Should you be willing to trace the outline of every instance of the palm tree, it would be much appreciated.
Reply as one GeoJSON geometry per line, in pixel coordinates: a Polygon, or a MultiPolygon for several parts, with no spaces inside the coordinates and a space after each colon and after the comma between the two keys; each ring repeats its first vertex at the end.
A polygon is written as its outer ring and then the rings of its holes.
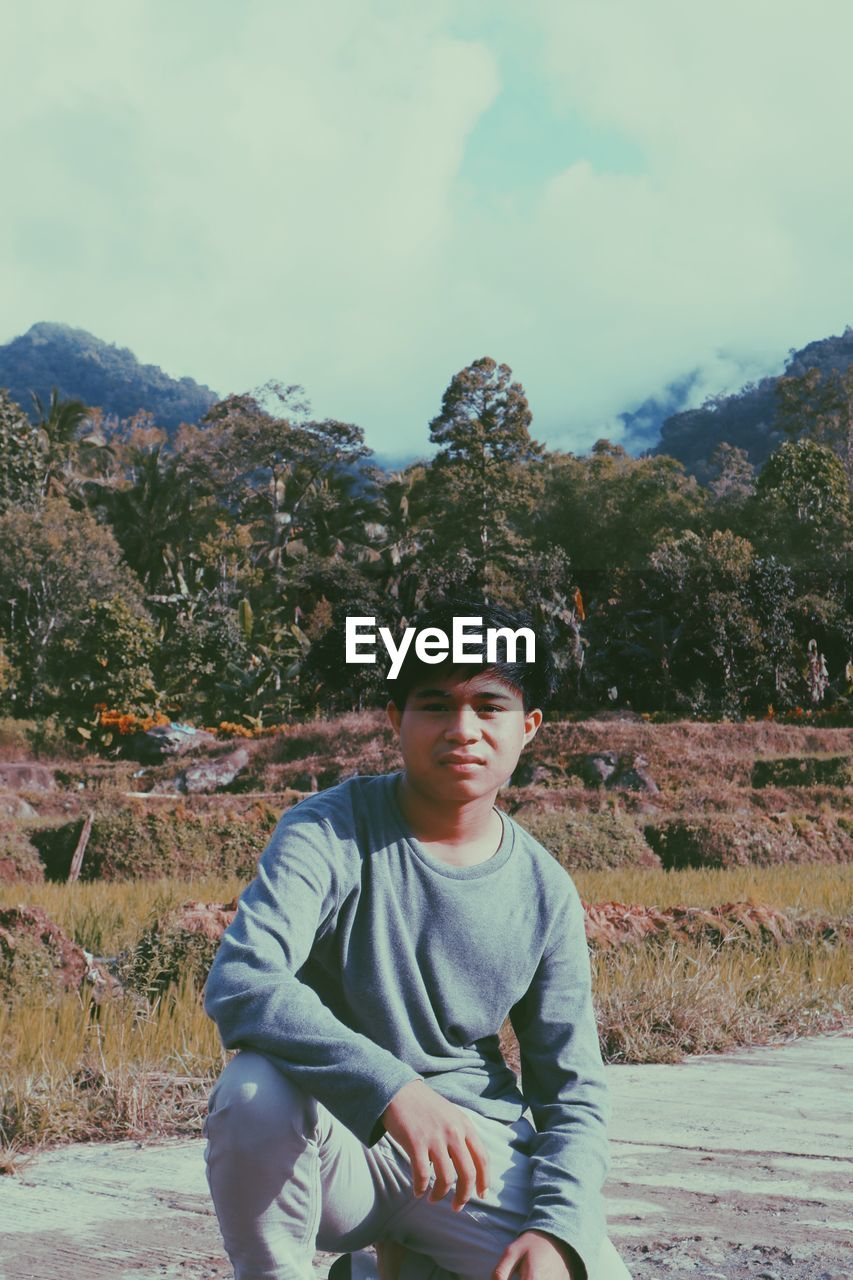
{"type": "Polygon", "coordinates": [[[122,487],[107,483],[90,483],[89,490],[91,503],[103,509],[128,562],[149,592],[166,591],[185,596],[189,594],[185,553],[191,527],[191,519],[186,480],[179,470],[175,459],[163,453],[162,443],[150,448],[134,447],[127,457],[130,483],[122,487]]]}
{"type": "Polygon", "coordinates": [[[79,478],[75,477],[75,462],[80,428],[88,420],[90,411],[85,403],[77,399],[60,399],[58,389],[53,387],[47,407],[36,392],[31,393],[38,419],[36,426],[41,436],[45,459],[45,466],[41,489],[43,497],[51,493],[68,494],[69,490],[79,491],[79,478]]]}

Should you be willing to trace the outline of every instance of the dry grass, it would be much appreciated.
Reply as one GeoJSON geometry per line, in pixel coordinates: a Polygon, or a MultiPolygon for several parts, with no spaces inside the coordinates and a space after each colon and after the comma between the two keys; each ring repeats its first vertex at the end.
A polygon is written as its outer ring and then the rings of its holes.
{"type": "MultiPolygon", "coordinates": [[[[50,1143],[200,1132],[208,1092],[225,1059],[214,1026],[204,1015],[196,987],[188,984],[169,990],[154,1004],[117,999],[96,1007],[88,996],[68,995],[48,1008],[26,1003],[0,1011],[0,1144],[13,1152],[50,1143]]],[[[766,1042],[838,1028],[853,1016],[850,946],[789,944],[781,947],[753,944],[716,947],[706,941],[678,941],[593,952],[593,986],[603,1053],[610,1062],[673,1062],[687,1053],[715,1052],[744,1044],[766,1042]]]]}
{"type": "Polygon", "coordinates": [[[189,900],[225,902],[240,894],[247,881],[231,876],[186,880],[160,879],[150,881],[22,884],[0,884],[0,907],[21,905],[40,906],[78,944],[95,955],[111,956],[135,944],[147,926],[175,907],[189,900]]]}
{"type": "MultiPolygon", "coordinates": [[[[12,1153],[45,1143],[199,1131],[207,1093],[224,1060],[215,1029],[203,1013],[197,989],[187,983],[151,1002],[136,997],[107,1000],[97,1009],[87,996],[67,995],[47,1006],[29,999],[0,1010],[0,1148],[12,1153]]],[[[718,1051],[729,1047],[812,1033],[839,1026],[853,1016],[849,944],[749,942],[715,946],[707,941],[680,938],[593,951],[594,989],[604,1055],[611,1061],[673,1061],[688,1053],[718,1051]]],[[[576,873],[576,884],[587,902],[614,900],[650,906],[711,906],[746,900],[800,912],[836,918],[851,912],[853,866],[822,866],[665,871],[632,867],[576,873]]],[[[76,941],[97,955],[113,955],[134,945],[149,924],[189,898],[224,903],[239,893],[245,882],[229,877],[186,881],[1,885],[0,904],[40,906],[76,941]]]]}
{"type": "Polygon", "coordinates": [[[853,1016],[853,983],[849,946],[842,944],[833,947],[796,943],[780,947],[733,946],[717,947],[702,941],[593,951],[593,984],[602,1051],[609,1062],[673,1062],[688,1054],[718,1052],[740,1045],[785,1039],[839,1028],[853,1016]]]}
{"type": "Polygon", "coordinates": [[[61,1142],[114,1139],[200,1130],[207,1094],[225,1059],[214,1027],[204,1014],[196,988],[186,986],[169,992],[153,1006],[140,1010],[140,1004],[116,999],[95,1007],[89,996],[69,995],[50,1007],[19,1006],[0,1010],[0,1143],[15,1148],[61,1142]]]}
{"type": "Polygon", "coordinates": [[[820,757],[850,755],[853,750],[853,730],[842,728],[829,729],[780,724],[769,720],[752,723],[711,723],[684,721],[661,724],[625,721],[606,722],[591,720],[580,722],[557,722],[545,724],[529,749],[532,758],[543,763],[569,760],[582,755],[608,749],[623,754],[638,752],[646,757],[651,775],[662,789],[689,792],[726,787],[751,787],[753,767],[758,759],[790,757],[820,757]]]}
{"type": "MultiPolygon", "coordinates": [[[[572,878],[586,902],[616,901],[665,908],[678,905],[713,906],[736,900],[837,917],[853,914],[853,864],[819,864],[803,867],[789,864],[779,867],[744,867],[729,869],[683,869],[675,871],[630,867],[601,870],[576,870],[572,878]]],[[[96,955],[112,955],[135,944],[146,927],[165,912],[191,899],[226,903],[241,892],[247,881],[232,876],[197,879],[63,884],[0,884],[0,907],[20,905],[39,906],[77,943],[96,955]]]]}
{"type": "Polygon", "coordinates": [[[802,866],[787,864],[778,867],[688,868],[670,871],[631,867],[608,870],[577,870],[571,874],[584,901],[595,903],[612,900],[639,905],[666,908],[679,905],[714,906],[733,901],[745,901],[798,911],[839,917],[853,914],[853,865],[827,863],[802,866]]]}

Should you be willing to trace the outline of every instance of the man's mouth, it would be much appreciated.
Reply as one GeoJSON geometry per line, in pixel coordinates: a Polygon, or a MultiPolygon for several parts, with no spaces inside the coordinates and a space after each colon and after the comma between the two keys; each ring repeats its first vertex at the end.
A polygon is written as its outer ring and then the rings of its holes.
{"type": "Polygon", "coordinates": [[[485,763],[482,759],[471,756],[454,755],[442,757],[439,762],[443,765],[472,766],[482,765],[485,763]]]}

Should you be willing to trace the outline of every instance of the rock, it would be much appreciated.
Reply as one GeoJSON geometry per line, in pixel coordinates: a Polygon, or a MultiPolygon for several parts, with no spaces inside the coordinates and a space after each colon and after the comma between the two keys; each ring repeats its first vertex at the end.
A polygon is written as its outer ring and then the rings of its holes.
{"type": "Polygon", "coordinates": [[[175,780],[174,784],[178,790],[188,794],[215,792],[229,786],[234,780],[249,764],[250,754],[246,746],[241,746],[228,754],[215,759],[207,759],[185,769],[175,780]]]}
{"type": "Polygon", "coordinates": [[[22,763],[0,763],[0,788],[16,791],[51,791],[57,789],[53,770],[46,766],[28,762],[22,763]]]}
{"type": "Polygon", "coordinates": [[[11,792],[0,792],[0,815],[22,819],[38,818],[38,813],[27,801],[11,792]]]}
{"type": "Polygon", "coordinates": [[[604,782],[608,788],[615,788],[642,791],[652,794],[656,794],[660,791],[657,785],[647,772],[648,762],[643,755],[636,753],[627,757],[621,757],[617,767],[604,782]]]}
{"type": "Polygon", "coordinates": [[[620,755],[616,750],[606,749],[601,751],[584,755],[579,761],[578,770],[588,786],[605,786],[609,789],[627,789],[656,794],[659,789],[657,785],[647,772],[648,762],[644,756],[638,753],[620,755]]]}
{"type": "Polygon", "coordinates": [[[606,750],[601,752],[585,755],[580,762],[580,770],[584,779],[590,786],[603,786],[617,769],[619,762],[618,752],[606,750]]]}
{"type": "Polygon", "coordinates": [[[510,786],[517,787],[548,785],[554,781],[559,772],[555,766],[535,761],[522,755],[510,781],[510,786]]]}
{"type": "Polygon", "coordinates": [[[135,735],[131,741],[131,754],[144,762],[155,763],[199,750],[216,746],[216,737],[204,730],[199,730],[191,726],[171,722],[167,725],[155,726],[144,733],[135,735]]]}

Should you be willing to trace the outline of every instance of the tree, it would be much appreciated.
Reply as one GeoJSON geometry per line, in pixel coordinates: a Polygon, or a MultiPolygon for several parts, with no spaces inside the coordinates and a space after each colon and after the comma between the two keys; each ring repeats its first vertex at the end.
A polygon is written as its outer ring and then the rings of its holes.
{"type": "Polygon", "coordinates": [[[754,541],[792,565],[827,566],[849,562],[850,506],[844,468],[832,449],[808,437],[785,443],[770,456],[758,479],[751,514],[754,541]]]}
{"type": "Polygon", "coordinates": [[[621,567],[640,568],[649,564],[649,557],[662,540],[690,530],[699,531],[704,527],[706,496],[693,477],[687,476],[681,463],[665,455],[634,459],[620,446],[599,439],[586,459],[569,454],[549,454],[545,466],[545,493],[539,525],[541,538],[566,550],[580,579],[594,570],[613,571],[621,567]]]}
{"type": "MultiPolygon", "coordinates": [[[[7,637],[10,660],[17,673],[14,685],[6,691],[5,701],[13,714],[50,713],[68,707],[67,687],[82,636],[91,625],[93,602],[119,600],[141,622],[147,618],[138,583],[124,562],[114,536],[87,511],[75,511],[64,498],[48,497],[40,510],[30,511],[11,507],[0,519],[0,631],[7,637]]],[[[91,711],[91,707],[79,707],[80,715],[91,711]]],[[[120,670],[121,653],[116,659],[120,670]]]]}
{"type": "Polygon", "coordinates": [[[31,507],[38,504],[41,494],[41,483],[43,471],[42,439],[37,429],[30,422],[20,407],[10,398],[5,390],[0,389],[0,514],[12,506],[31,507]]]}
{"type": "Polygon", "coordinates": [[[786,433],[793,438],[807,438],[832,449],[841,461],[849,487],[853,487],[853,365],[845,369],[822,371],[813,367],[798,377],[790,376],[780,378],[777,384],[778,420],[786,433]]]}
{"type": "Polygon", "coordinates": [[[203,532],[187,477],[181,473],[176,458],[168,453],[163,442],[159,441],[150,446],[132,446],[122,453],[123,475],[110,483],[91,482],[87,490],[90,503],[106,516],[129,564],[150,593],[190,594],[191,566],[189,544],[203,532]]]}
{"type": "Polygon", "coordinates": [[[756,469],[749,460],[746,450],[723,441],[714,451],[709,462],[710,475],[707,488],[711,503],[711,517],[717,527],[728,527],[740,532],[746,505],[755,490],[756,469]]]}
{"type": "Polygon", "coordinates": [[[224,696],[258,716],[278,718],[292,709],[307,644],[299,623],[325,597],[337,598],[335,584],[346,582],[342,598],[350,598],[362,588],[365,568],[379,553],[367,531],[375,484],[363,461],[368,453],[359,427],[333,420],[308,420],[308,407],[300,398],[300,388],[271,383],[254,395],[232,396],[212,408],[202,428],[183,427],[175,443],[177,472],[190,482],[195,492],[213,503],[219,533],[208,532],[201,546],[206,560],[214,543],[240,545],[246,554],[230,576],[235,591],[229,599],[224,572],[207,586],[216,592],[216,610],[205,605],[197,616],[211,619],[224,605],[235,611],[244,596],[255,620],[242,664],[230,663],[224,696]]]}
{"type": "Polygon", "coordinates": [[[57,709],[70,717],[105,703],[109,708],[144,715],[152,714],[158,699],[152,669],[157,641],[155,630],[147,616],[118,595],[102,600],[90,599],[79,625],[63,637],[62,644],[66,654],[67,678],[61,682],[57,709]]]}
{"type": "Polygon", "coordinates": [[[530,464],[542,455],[542,446],[530,437],[531,412],[521,383],[511,381],[511,368],[484,356],[455,375],[444,393],[441,412],[430,423],[430,439],[441,447],[430,468],[428,484],[434,511],[443,513],[440,523],[433,529],[432,559],[439,562],[456,555],[468,567],[471,583],[486,591],[521,558],[529,546],[529,525],[535,505],[540,476],[530,464]]]}
{"type": "Polygon", "coordinates": [[[595,689],[617,686],[619,697],[640,710],[690,713],[702,717],[741,717],[749,711],[762,712],[769,702],[792,701],[796,693],[797,650],[793,631],[794,585],[789,571],[775,561],[758,557],[749,541],[725,530],[702,536],[689,532],[664,542],[652,555],[647,569],[615,575],[613,594],[590,618],[590,678],[595,689]]]}
{"type": "Polygon", "coordinates": [[[55,386],[46,406],[38,394],[33,391],[32,396],[38,418],[37,427],[42,437],[45,466],[42,481],[42,493],[66,493],[75,488],[75,465],[81,444],[79,437],[81,429],[88,419],[89,409],[82,401],[74,399],[61,399],[55,386]]]}
{"type": "MultiPolygon", "coordinates": [[[[206,416],[204,429],[186,428],[177,439],[181,463],[203,492],[211,492],[228,511],[239,511],[241,520],[253,525],[255,542],[254,556],[271,567],[278,589],[285,585],[290,542],[312,543],[331,504],[342,518],[347,518],[346,502],[328,502],[329,483],[338,482],[338,499],[342,496],[343,479],[368,453],[360,427],[334,420],[314,421],[306,419],[307,407],[299,398],[301,388],[270,383],[254,396],[232,396],[217,404],[206,416]],[[277,412],[270,412],[261,401],[270,399],[277,412]]],[[[348,497],[358,488],[353,476],[348,497]]]]}

